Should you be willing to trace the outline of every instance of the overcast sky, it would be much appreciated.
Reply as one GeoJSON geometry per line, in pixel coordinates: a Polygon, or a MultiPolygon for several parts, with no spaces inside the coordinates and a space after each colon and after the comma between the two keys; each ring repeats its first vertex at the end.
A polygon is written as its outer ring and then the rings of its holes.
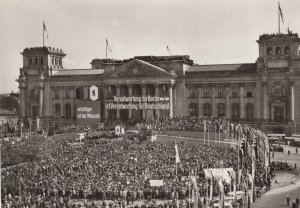
{"type": "MultiPolygon", "coordinates": [[[[194,62],[200,64],[247,63],[255,62],[258,55],[258,47],[256,41],[261,33],[278,33],[278,0],[272,0],[127,0],[45,0],[41,1],[35,0],[0,0],[0,62],[1,66],[0,87],[0,93],[18,91],[18,84],[15,80],[19,74],[19,68],[23,66],[21,53],[25,47],[42,47],[42,22],[45,21],[49,37],[46,41],[47,46],[63,49],[67,55],[64,60],[64,68],[90,68],[90,63],[93,58],[105,58],[105,40],[107,36],[112,52],[108,54],[110,58],[122,59],[140,55],[169,55],[166,46],[168,45],[173,55],[189,55],[194,62]]],[[[288,25],[293,32],[300,32],[300,0],[282,0],[280,4],[283,12],[285,25],[281,27],[285,33],[288,25]]]]}

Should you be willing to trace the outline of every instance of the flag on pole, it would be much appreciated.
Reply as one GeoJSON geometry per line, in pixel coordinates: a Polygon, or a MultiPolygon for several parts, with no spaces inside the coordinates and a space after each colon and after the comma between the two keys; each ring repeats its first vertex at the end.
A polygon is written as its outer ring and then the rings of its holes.
{"type": "Polygon", "coordinates": [[[284,23],[284,22],[282,10],[280,6],[280,3],[278,2],[279,15],[280,15],[283,25],[284,23]]]}
{"type": "Polygon", "coordinates": [[[175,163],[180,163],[180,159],[178,151],[178,148],[176,142],[175,143],[175,150],[176,154],[175,159],[175,163]]]}
{"type": "Polygon", "coordinates": [[[112,51],[109,45],[107,38],[106,39],[106,46],[109,50],[111,53],[112,51]]]}
{"type": "Polygon", "coordinates": [[[43,20],[43,31],[46,32],[47,38],[48,40],[48,35],[45,23],[44,22],[43,20]]]}

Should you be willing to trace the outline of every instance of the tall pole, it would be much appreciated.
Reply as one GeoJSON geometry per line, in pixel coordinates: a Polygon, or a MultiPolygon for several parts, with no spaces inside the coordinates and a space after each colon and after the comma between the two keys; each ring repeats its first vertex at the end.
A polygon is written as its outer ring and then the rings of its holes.
{"type": "Polygon", "coordinates": [[[279,12],[280,5],[278,1],[278,31],[280,35],[280,10],[279,12]]]}
{"type": "Polygon", "coordinates": [[[216,136],[217,138],[216,133],[217,135],[216,131],[216,127],[215,125],[214,130],[215,128],[214,137],[215,142],[217,140],[216,136]]]}
{"type": "Polygon", "coordinates": [[[208,129],[208,141],[207,142],[209,146],[209,138],[210,140],[209,136],[210,138],[209,131],[208,129]]]}
{"type": "Polygon", "coordinates": [[[191,186],[190,182],[191,184],[190,177],[190,167],[189,169],[189,208],[191,207],[190,202],[191,202],[190,189],[190,184],[191,186]]]}
{"type": "Polygon", "coordinates": [[[107,58],[107,38],[106,40],[106,60],[107,58]]]}
{"type": "Polygon", "coordinates": [[[43,28],[42,26],[43,30],[43,48],[45,46],[44,41],[44,21],[43,23],[43,28]]]}
{"type": "Polygon", "coordinates": [[[220,139],[220,127],[219,130],[219,146],[221,144],[220,139]]]}
{"type": "Polygon", "coordinates": [[[205,143],[205,128],[203,133],[204,135],[204,145],[205,143]]]}
{"type": "Polygon", "coordinates": [[[22,138],[22,125],[23,125],[21,121],[20,130],[20,138],[22,138]]]}
{"type": "Polygon", "coordinates": [[[238,146],[237,144],[238,154],[238,170],[237,175],[238,181],[237,179],[238,186],[240,183],[240,171],[239,173],[240,169],[240,152],[239,154],[240,150],[240,144],[238,139],[238,146]]]}

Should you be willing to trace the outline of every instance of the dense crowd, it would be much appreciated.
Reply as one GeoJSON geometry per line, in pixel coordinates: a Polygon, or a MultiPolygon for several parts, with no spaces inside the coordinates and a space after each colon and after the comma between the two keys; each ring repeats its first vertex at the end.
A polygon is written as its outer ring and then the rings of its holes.
{"type": "MultiPolygon", "coordinates": [[[[205,179],[204,168],[233,168],[236,172],[238,168],[237,148],[223,145],[216,145],[181,143],[177,144],[181,161],[178,165],[175,165],[175,152],[174,143],[154,143],[137,141],[128,139],[120,140],[109,140],[117,136],[112,132],[114,126],[118,124],[127,128],[133,123],[123,123],[119,121],[109,121],[101,127],[104,132],[99,134],[89,132],[85,141],[81,143],[70,144],[49,138],[23,141],[17,144],[6,144],[3,148],[1,154],[1,166],[5,167],[1,173],[1,200],[3,205],[7,207],[72,207],[72,199],[109,200],[111,201],[100,205],[108,208],[124,207],[123,203],[128,205],[139,199],[147,200],[158,199],[171,200],[172,202],[161,205],[150,205],[146,207],[176,208],[177,204],[173,203],[176,198],[180,203],[185,204],[190,195],[189,188],[189,175],[192,171],[196,178],[200,196],[207,200],[207,191],[210,187],[211,179],[205,179]],[[163,186],[150,186],[149,180],[163,180],[163,186]],[[100,138],[111,138],[104,140],[100,138]]],[[[152,129],[156,131],[173,130],[186,131],[201,131],[205,128],[217,129],[225,126],[223,120],[214,120],[204,126],[204,120],[194,117],[185,117],[169,119],[165,118],[156,121],[150,120],[136,124],[134,128],[140,132],[144,129],[152,129]]],[[[276,170],[287,168],[283,163],[272,163],[267,174],[261,160],[257,159],[256,164],[255,183],[257,196],[261,195],[261,190],[270,187],[271,178],[276,170]]],[[[250,155],[245,155],[241,165],[243,168],[242,175],[247,178],[247,173],[251,172],[251,159],[250,155]]],[[[218,188],[217,181],[214,181],[213,196],[218,196],[218,188]]],[[[225,183],[225,193],[232,191],[232,187],[225,183]]],[[[95,204],[89,204],[84,207],[95,207],[95,204]]]]}
{"type": "Polygon", "coordinates": [[[225,120],[217,118],[215,119],[205,119],[194,116],[187,116],[183,117],[175,117],[173,118],[163,117],[159,119],[146,119],[137,123],[131,120],[126,121],[126,122],[118,120],[106,120],[102,129],[103,130],[115,130],[113,129],[115,125],[119,125],[123,126],[127,129],[132,128],[134,125],[135,127],[139,126],[147,126],[147,127],[157,131],[162,131],[167,130],[174,131],[172,130],[179,131],[203,131],[205,125],[206,129],[210,129],[210,131],[215,131],[213,130],[221,128],[219,129],[225,128],[226,124],[225,120]],[[210,121],[205,124],[204,126],[204,123],[205,121],[210,121]]]}
{"type": "Polygon", "coordinates": [[[33,162],[24,164],[20,166],[8,168],[2,171],[2,202],[8,203],[9,199],[15,196],[23,196],[17,200],[22,204],[32,203],[40,205],[39,202],[58,203],[64,204],[69,199],[83,198],[105,200],[128,199],[133,200],[142,199],[184,199],[188,197],[188,175],[191,166],[193,170],[198,179],[199,187],[206,187],[207,182],[204,178],[204,174],[203,169],[216,167],[221,157],[224,162],[224,167],[236,167],[236,155],[234,149],[223,146],[211,146],[182,143],[178,144],[182,162],[175,171],[175,155],[174,144],[150,143],[137,143],[133,141],[111,141],[91,140],[79,145],[68,145],[68,144],[46,141],[38,146],[41,150],[37,160],[33,162]],[[149,183],[149,179],[161,179],[165,182],[163,187],[150,187],[149,183]],[[30,197],[30,201],[26,200],[30,197]]]}

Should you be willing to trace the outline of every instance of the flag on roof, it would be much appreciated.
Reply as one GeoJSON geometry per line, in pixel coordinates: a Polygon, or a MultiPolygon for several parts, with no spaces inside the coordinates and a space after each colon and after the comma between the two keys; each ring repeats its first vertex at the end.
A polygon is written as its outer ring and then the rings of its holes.
{"type": "Polygon", "coordinates": [[[106,46],[109,50],[111,53],[112,51],[109,45],[107,38],[106,39],[106,46]]]}
{"type": "Polygon", "coordinates": [[[279,15],[280,15],[283,25],[284,23],[284,22],[282,10],[280,6],[280,3],[278,2],[279,15]]]}
{"type": "Polygon", "coordinates": [[[48,35],[45,23],[44,22],[43,20],[43,31],[46,32],[47,37],[48,39],[48,35]]]}

